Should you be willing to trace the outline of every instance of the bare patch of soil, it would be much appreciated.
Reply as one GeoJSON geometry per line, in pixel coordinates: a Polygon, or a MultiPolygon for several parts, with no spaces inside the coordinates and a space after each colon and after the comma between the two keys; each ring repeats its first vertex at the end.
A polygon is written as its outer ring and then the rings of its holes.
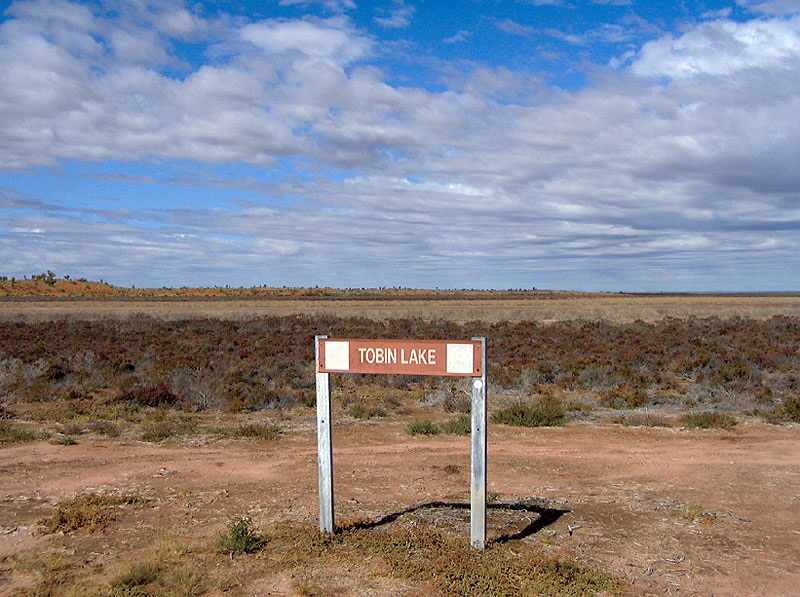
{"type": "MultiPolygon", "coordinates": [[[[498,550],[531,544],[587,562],[628,581],[631,594],[792,595],[800,582],[800,492],[800,428],[745,424],[730,432],[572,424],[560,428],[526,429],[492,425],[489,436],[489,489],[488,538],[498,550]]],[[[183,558],[208,574],[208,594],[325,594],[432,595],[424,584],[396,580],[368,557],[358,566],[320,570],[257,568],[254,558],[213,558],[208,547],[230,518],[248,514],[260,528],[278,522],[317,524],[315,435],[312,427],[299,425],[274,441],[187,440],[163,445],[82,439],[77,445],[60,446],[39,442],[0,448],[0,596],[32,584],[42,568],[59,571],[79,564],[102,585],[125,563],[150,554],[183,550],[183,558]],[[53,513],[56,504],[93,491],[135,494],[150,499],[145,506],[119,508],[113,521],[97,529],[79,529],[63,534],[41,534],[40,519],[53,513]],[[51,554],[51,563],[24,565],[37,553],[51,554]]],[[[433,527],[468,541],[469,438],[452,436],[410,437],[402,431],[407,420],[334,425],[335,494],[337,522],[365,519],[379,526],[401,521],[433,527]]]]}

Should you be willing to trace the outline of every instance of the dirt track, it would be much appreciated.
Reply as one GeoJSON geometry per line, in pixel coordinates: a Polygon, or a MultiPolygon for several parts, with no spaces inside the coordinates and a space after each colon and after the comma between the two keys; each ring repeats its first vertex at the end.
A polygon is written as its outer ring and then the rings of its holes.
{"type": "MultiPolygon", "coordinates": [[[[526,429],[492,425],[489,438],[489,492],[497,492],[500,505],[528,497],[548,523],[521,541],[533,541],[590,562],[631,581],[635,593],[697,595],[795,595],[800,584],[800,530],[800,428],[742,424],[736,431],[687,431],[573,424],[562,428],[526,429]]],[[[317,516],[315,437],[308,423],[272,442],[237,441],[161,446],[85,440],[74,446],[56,446],[41,442],[0,449],[0,558],[35,547],[65,547],[96,565],[112,566],[167,535],[185,535],[195,544],[206,544],[229,517],[249,513],[259,525],[278,520],[315,521],[317,516]],[[57,503],[82,492],[119,488],[151,497],[153,506],[132,511],[100,532],[79,530],[66,535],[36,535],[34,523],[57,503]]],[[[348,424],[333,427],[337,518],[364,516],[375,519],[434,501],[449,504],[429,513],[466,538],[469,494],[469,438],[446,436],[422,439],[405,436],[401,422],[386,424],[348,424]]],[[[515,513],[496,508],[489,510],[489,539],[513,534],[536,517],[526,512],[515,513]]],[[[255,595],[272,586],[276,593],[292,592],[287,578],[251,579],[238,594],[255,595]]],[[[6,568],[7,579],[0,578],[0,595],[27,580],[6,568]]],[[[340,586],[358,587],[359,570],[340,571],[340,586]]]]}

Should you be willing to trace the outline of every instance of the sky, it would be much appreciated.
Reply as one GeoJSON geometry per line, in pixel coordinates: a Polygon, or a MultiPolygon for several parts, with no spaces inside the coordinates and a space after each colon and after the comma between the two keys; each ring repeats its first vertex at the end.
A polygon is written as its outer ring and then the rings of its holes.
{"type": "Polygon", "coordinates": [[[602,291],[798,291],[800,282],[800,0],[669,1],[609,0],[276,0],[184,3],[168,0],[32,1],[0,3],[0,275],[21,277],[46,271],[137,287],[232,285],[451,288],[527,288],[602,291]]]}

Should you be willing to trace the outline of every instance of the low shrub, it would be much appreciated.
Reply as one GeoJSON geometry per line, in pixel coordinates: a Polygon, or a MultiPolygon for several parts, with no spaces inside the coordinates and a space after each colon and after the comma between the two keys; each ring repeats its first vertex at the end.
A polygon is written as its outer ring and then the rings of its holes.
{"type": "Polygon", "coordinates": [[[38,434],[33,431],[23,427],[2,422],[0,422],[0,445],[4,444],[21,443],[39,440],[38,434]]]}
{"type": "Polygon", "coordinates": [[[441,432],[441,428],[430,420],[414,420],[406,426],[405,431],[408,435],[416,436],[417,435],[426,435],[428,436],[437,435],[441,432]]]}
{"type": "Polygon", "coordinates": [[[492,414],[491,419],[492,423],[528,427],[557,426],[566,423],[567,417],[561,401],[557,397],[550,395],[545,395],[536,400],[528,403],[520,402],[512,404],[492,414]]]}
{"type": "Polygon", "coordinates": [[[9,420],[17,418],[17,413],[13,410],[7,407],[2,403],[0,403],[0,420],[9,420]]]}
{"type": "Polygon", "coordinates": [[[157,555],[150,559],[131,562],[120,570],[110,581],[112,589],[111,597],[148,597],[154,595],[163,595],[173,597],[195,597],[204,594],[203,576],[196,568],[185,565],[174,566],[169,563],[161,561],[157,555]]]}
{"type": "Polygon", "coordinates": [[[467,436],[471,434],[471,417],[468,415],[463,415],[440,425],[441,431],[446,434],[463,435],[467,436]]]}
{"type": "Polygon", "coordinates": [[[666,416],[658,414],[648,413],[630,413],[613,418],[613,422],[627,426],[656,427],[673,427],[673,420],[666,416]]]}
{"type": "Polygon", "coordinates": [[[786,399],[777,410],[776,415],[782,420],[791,422],[800,423],[800,394],[786,399]]]}
{"type": "Polygon", "coordinates": [[[382,408],[374,406],[370,407],[360,404],[353,404],[348,408],[347,413],[351,417],[363,420],[375,417],[386,417],[388,413],[382,408]]]}
{"type": "Polygon", "coordinates": [[[164,416],[160,413],[154,413],[154,417],[143,425],[141,436],[142,441],[151,442],[157,442],[165,440],[175,436],[191,434],[197,429],[197,423],[194,418],[185,415],[173,414],[169,417],[164,416]]]}
{"type": "Polygon", "coordinates": [[[248,516],[244,516],[232,519],[226,524],[226,530],[220,533],[214,543],[214,548],[218,551],[222,553],[234,555],[249,554],[259,550],[265,544],[265,538],[257,528],[253,526],[252,519],[248,516]]]}
{"type": "Polygon", "coordinates": [[[644,390],[638,387],[635,387],[629,384],[623,384],[612,387],[599,393],[599,400],[602,405],[611,408],[635,408],[642,406],[648,402],[648,397],[644,390]]]}
{"type": "Polygon", "coordinates": [[[117,425],[109,421],[98,420],[96,421],[92,421],[87,424],[87,429],[91,432],[100,435],[104,435],[110,437],[117,437],[120,435],[120,431],[117,425]]]}
{"type": "Polygon", "coordinates": [[[236,437],[261,439],[262,440],[272,440],[277,438],[283,431],[279,426],[271,423],[242,423],[233,429],[232,435],[236,437]]]}
{"type": "Polygon", "coordinates": [[[174,406],[177,401],[177,396],[164,384],[156,385],[141,385],[132,387],[124,391],[118,396],[119,400],[148,407],[174,406]]]}
{"type": "Polygon", "coordinates": [[[452,388],[444,400],[443,406],[445,411],[451,413],[469,413],[471,410],[471,396],[465,391],[460,391],[456,388],[452,388]]]}
{"type": "Polygon", "coordinates": [[[736,419],[729,415],[723,413],[708,411],[696,413],[685,413],[679,417],[679,421],[683,426],[691,428],[708,429],[729,429],[737,424],[736,419]]]}

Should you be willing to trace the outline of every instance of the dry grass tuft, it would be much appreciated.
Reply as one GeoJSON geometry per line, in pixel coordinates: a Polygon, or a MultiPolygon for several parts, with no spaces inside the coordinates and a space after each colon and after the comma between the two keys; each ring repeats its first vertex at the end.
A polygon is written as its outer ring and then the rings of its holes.
{"type": "Polygon", "coordinates": [[[698,413],[686,413],[680,416],[679,421],[682,425],[690,428],[709,429],[730,429],[737,424],[736,419],[729,415],[723,413],[706,411],[698,413]]]}
{"type": "Polygon", "coordinates": [[[74,498],[68,502],[63,502],[58,504],[53,514],[40,520],[38,524],[43,527],[41,533],[46,534],[58,532],[66,533],[77,529],[86,527],[92,529],[106,524],[116,519],[117,507],[144,504],[147,500],[137,495],[88,494],[74,498]]]}

